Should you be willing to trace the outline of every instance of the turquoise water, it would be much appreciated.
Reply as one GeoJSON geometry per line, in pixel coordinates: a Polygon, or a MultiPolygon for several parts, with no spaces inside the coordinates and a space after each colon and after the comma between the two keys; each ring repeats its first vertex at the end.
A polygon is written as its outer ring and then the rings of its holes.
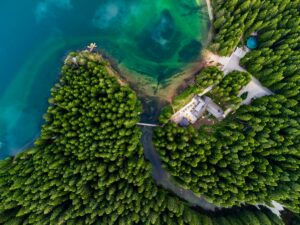
{"type": "Polygon", "coordinates": [[[69,51],[84,48],[91,42],[96,42],[100,49],[116,60],[117,64],[137,72],[143,76],[149,76],[155,80],[160,82],[179,72],[189,64],[197,59],[207,35],[208,22],[206,8],[201,1],[191,0],[87,0],[0,0],[0,26],[1,30],[0,41],[0,158],[15,154],[30,145],[39,132],[42,121],[42,115],[46,110],[50,89],[56,81],[64,58],[69,51]]]}
{"type": "Polygon", "coordinates": [[[252,36],[247,39],[247,43],[246,44],[249,49],[254,49],[258,47],[258,42],[257,37],[252,36]]]}

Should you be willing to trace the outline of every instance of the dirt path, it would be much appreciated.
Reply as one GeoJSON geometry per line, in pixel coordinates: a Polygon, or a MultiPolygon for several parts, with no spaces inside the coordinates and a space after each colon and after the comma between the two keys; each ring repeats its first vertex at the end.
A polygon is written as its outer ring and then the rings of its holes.
{"type": "Polygon", "coordinates": [[[179,197],[185,200],[195,206],[198,206],[206,210],[214,211],[218,207],[208,202],[202,197],[197,196],[190,190],[183,189],[176,185],[169,173],[164,169],[162,168],[162,164],[160,158],[158,154],[154,148],[152,141],[153,135],[153,128],[149,127],[142,127],[142,133],[143,133],[141,141],[144,149],[145,158],[151,162],[153,169],[153,177],[157,184],[169,190],[175,194],[179,197]]]}

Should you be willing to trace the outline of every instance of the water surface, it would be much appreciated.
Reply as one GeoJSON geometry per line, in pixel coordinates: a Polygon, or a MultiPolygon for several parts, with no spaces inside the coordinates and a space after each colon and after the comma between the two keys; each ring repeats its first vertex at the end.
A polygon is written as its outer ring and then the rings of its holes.
{"type": "Polygon", "coordinates": [[[84,48],[91,42],[96,42],[100,49],[116,60],[117,64],[144,76],[148,76],[155,81],[161,82],[179,72],[199,58],[199,54],[207,35],[207,15],[206,6],[202,6],[203,2],[194,0],[84,0],[0,0],[0,7],[0,107],[0,158],[15,154],[32,144],[32,140],[39,134],[43,114],[47,108],[47,99],[50,93],[50,89],[57,80],[60,67],[66,54],[71,50],[84,48]]]}

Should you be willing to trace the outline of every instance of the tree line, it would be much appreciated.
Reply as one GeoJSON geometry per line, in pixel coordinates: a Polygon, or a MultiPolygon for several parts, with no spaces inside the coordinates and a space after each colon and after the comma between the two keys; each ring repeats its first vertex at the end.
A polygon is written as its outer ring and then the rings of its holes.
{"type": "Polygon", "coordinates": [[[0,161],[0,224],[8,225],[29,224],[52,224],[85,225],[90,224],[113,225],[117,224],[124,225],[134,224],[199,225],[246,224],[249,219],[255,221],[259,224],[282,224],[278,217],[269,211],[265,211],[242,209],[238,218],[231,213],[211,215],[191,209],[189,205],[162,188],[155,185],[151,175],[151,164],[144,159],[142,147],[140,143],[141,132],[135,124],[139,119],[141,106],[135,94],[128,86],[120,85],[115,77],[111,75],[112,70],[107,62],[98,54],[84,52],[70,53],[62,69],[60,80],[51,90],[50,106],[44,116],[45,120],[40,136],[33,147],[15,156],[0,161]]]}
{"type": "Polygon", "coordinates": [[[278,95],[256,99],[252,105],[242,106],[235,114],[230,116],[220,123],[214,126],[203,126],[198,130],[191,126],[187,128],[180,127],[170,122],[156,129],[154,142],[156,148],[160,154],[166,168],[182,186],[204,196],[215,204],[222,206],[234,206],[242,203],[255,204],[275,200],[293,208],[297,207],[299,195],[299,136],[298,107],[297,102],[278,95]]]}
{"type": "MultiPolygon", "coordinates": [[[[200,130],[196,130],[192,127],[185,129],[169,123],[156,130],[155,145],[161,156],[165,166],[181,185],[203,195],[216,204],[226,206],[239,205],[243,203],[254,204],[276,200],[292,211],[300,213],[300,181],[299,177],[300,159],[299,89],[300,89],[299,68],[299,30],[300,18],[299,13],[300,1],[263,1],[259,0],[251,1],[216,1],[212,2],[216,19],[213,25],[216,33],[212,44],[210,48],[222,55],[229,55],[236,46],[244,41],[252,32],[256,31],[258,35],[258,49],[251,51],[240,61],[244,67],[275,93],[273,96],[267,96],[253,101],[251,105],[240,107],[235,114],[230,116],[222,122],[213,126],[203,126],[200,130]]],[[[228,95],[231,90],[227,90],[228,95]]]]}

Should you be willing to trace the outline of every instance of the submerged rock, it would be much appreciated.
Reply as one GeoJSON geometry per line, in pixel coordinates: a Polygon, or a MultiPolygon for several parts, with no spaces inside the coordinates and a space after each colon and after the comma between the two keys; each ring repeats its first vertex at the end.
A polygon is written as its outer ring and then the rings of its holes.
{"type": "Polygon", "coordinates": [[[166,61],[166,60],[171,58],[175,54],[179,47],[180,43],[177,38],[180,34],[176,26],[174,19],[169,11],[170,10],[163,10],[160,15],[159,19],[151,25],[146,28],[142,34],[138,39],[138,43],[140,48],[144,49],[143,54],[148,58],[156,62],[166,61]]]}

